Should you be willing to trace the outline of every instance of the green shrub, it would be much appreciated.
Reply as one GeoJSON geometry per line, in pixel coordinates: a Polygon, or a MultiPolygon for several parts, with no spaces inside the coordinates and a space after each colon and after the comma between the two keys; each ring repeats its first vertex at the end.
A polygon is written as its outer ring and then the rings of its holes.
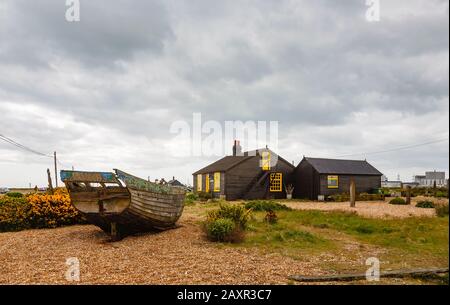
{"type": "Polygon", "coordinates": [[[207,200],[212,199],[212,194],[209,192],[197,192],[197,196],[200,201],[209,201],[207,200]]]}
{"type": "Polygon", "coordinates": [[[206,224],[206,230],[208,238],[213,241],[226,242],[236,242],[235,236],[238,236],[235,231],[239,230],[235,223],[232,219],[226,218],[219,218],[206,224]]]}
{"type": "Polygon", "coordinates": [[[356,226],[355,231],[362,234],[370,234],[374,232],[375,232],[375,228],[373,226],[365,224],[358,224],[360,225],[356,226]]]}
{"type": "MultiPolygon", "coordinates": [[[[366,193],[361,193],[356,195],[356,200],[359,201],[378,201],[383,200],[384,202],[385,196],[385,195],[381,193],[372,194],[366,193]]],[[[335,194],[327,196],[326,200],[328,201],[337,202],[345,202],[350,200],[350,195],[346,193],[342,193],[344,194],[335,194]]]]}
{"type": "Polygon", "coordinates": [[[327,201],[338,202],[343,202],[351,200],[349,194],[345,194],[345,193],[343,194],[335,194],[327,196],[326,199],[327,201]]]}
{"type": "Polygon", "coordinates": [[[433,202],[426,200],[422,200],[424,201],[419,201],[416,205],[416,207],[421,208],[435,208],[435,206],[433,202]]]}
{"type": "Polygon", "coordinates": [[[211,222],[216,220],[220,218],[227,218],[233,220],[236,225],[237,226],[242,229],[246,229],[248,221],[250,217],[250,210],[247,210],[244,206],[240,205],[224,203],[222,202],[217,210],[210,211],[207,215],[207,222],[211,222]]]}
{"type": "Polygon", "coordinates": [[[278,218],[275,212],[273,211],[268,211],[265,216],[264,221],[270,224],[274,224],[277,223],[278,219],[278,218]]]}
{"type": "Polygon", "coordinates": [[[448,192],[441,191],[437,191],[435,195],[435,197],[442,198],[444,198],[448,196],[448,192]]]}
{"type": "Polygon", "coordinates": [[[8,197],[13,198],[21,198],[25,196],[22,193],[18,192],[11,192],[4,194],[8,197]]]}
{"type": "Polygon", "coordinates": [[[188,192],[190,193],[186,193],[185,200],[185,205],[189,205],[194,203],[197,199],[198,201],[198,195],[192,192],[188,192]]]}
{"type": "Polygon", "coordinates": [[[246,209],[250,209],[254,211],[268,211],[287,210],[292,210],[292,209],[285,205],[269,200],[254,200],[246,203],[245,206],[246,209]]]}
{"type": "Polygon", "coordinates": [[[305,231],[295,230],[284,230],[286,231],[276,232],[273,237],[274,241],[285,242],[292,242],[311,243],[315,243],[319,241],[319,239],[314,235],[309,232],[305,231]]]}
{"type": "Polygon", "coordinates": [[[435,208],[436,214],[439,217],[444,217],[449,215],[449,204],[447,203],[445,204],[436,204],[435,208]]]}
{"type": "Polygon", "coordinates": [[[432,187],[415,187],[411,189],[411,196],[415,197],[416,196],[433,196],[433,195],[437,197],[446,197],[448,192],[447,188],[445,187],[440,187],[435,189],[432,187]]]}
{"type": "Polygon", "coordinates": [[[250,211],[241,205],[221,203],[218,209],[211,211],[207,214],[207,218],[203,225],[203,227],[206,232],[208,239],[215,241],[238,242],[242,241],[244,237],[244,230],[247,229],[247,224],[250,217],[250,211]]]}
{"type": "Polygon", "coordinates": [[[407,204],[405,200],[403,198],[397,197],[392,199],[391,199],[389,203],[389,204],[398,205],[405,205],[407,204]]]}
{"type": "Polygon", "coordinates": [[[358,194],[356,199],[360,201],[378,201],[383,200],[384,202],[385,196],[386,195],[377,193],[376,194],[360,193],[362,194],[358,194]]]}

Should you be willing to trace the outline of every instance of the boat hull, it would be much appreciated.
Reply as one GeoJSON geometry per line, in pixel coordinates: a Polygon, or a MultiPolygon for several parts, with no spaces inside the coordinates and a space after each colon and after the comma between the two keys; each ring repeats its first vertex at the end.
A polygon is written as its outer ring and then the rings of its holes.
{"type": "Polygon", "coordinates": [[[126,235],[141,232],[159,230],[165,230],[176,227],[176,223],[183,212],[185,194],[183,190],[167,186],[160,186],[117,170],[116,175],[104,177],[106,173],[90,172],[61,171],[61,177],[69,192],[73,206],[85,217],[88,222],[97,226],[117,239],[126,235]]]}

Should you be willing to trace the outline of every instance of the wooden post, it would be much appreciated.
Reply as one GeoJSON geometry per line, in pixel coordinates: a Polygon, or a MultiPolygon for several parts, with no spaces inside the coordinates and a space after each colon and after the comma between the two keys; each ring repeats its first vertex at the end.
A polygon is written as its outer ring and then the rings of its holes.
{"type": "Polygon", "coordinates": [[[119,239],[118,234],[117,228],[117,224],[116,222],[112,222],[111,225],[111,237],[112,241],[117,241],[119,239]]]}
{"type": "Polygon", "coordinates": [[[53,194],[53,189],[51,177],[50,169],[47,169],[48,182],[48,186],[50,194],[53,194]]]}
{"type": "Polygon", "coordinates": [[[352,178],[350,182],[350,207],[355,207],[356,205],[356,188],[354,179],[352,178]]]}
{"type": "Polygon", "coordinates": [[[409,205],[411,204],[411,186],[408,185],[406,188],[406,204],[409,205]]]}
{"type": "Polygon", "coordinates": [[[56,150],[54,153],[54,162],[55,178],[55,185],[57,189],[58,187],[58,180],[57,169],[57,165],[56,150]]]}

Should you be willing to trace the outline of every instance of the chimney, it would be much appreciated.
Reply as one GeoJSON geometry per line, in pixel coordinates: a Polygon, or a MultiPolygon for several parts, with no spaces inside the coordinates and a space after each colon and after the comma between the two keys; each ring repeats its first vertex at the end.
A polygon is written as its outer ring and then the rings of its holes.
{"type": "Polygon", "coordinates": [[[242,149],[240,145],[240,141],[236,140],[234,140],[233,151],[233,156],[241,156],[242,154],[242,149]]]}

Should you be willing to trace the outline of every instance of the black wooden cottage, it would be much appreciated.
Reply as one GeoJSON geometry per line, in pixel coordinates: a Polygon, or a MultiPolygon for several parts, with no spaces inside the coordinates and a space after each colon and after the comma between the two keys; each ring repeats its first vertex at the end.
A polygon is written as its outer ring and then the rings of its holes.
{"type": "Polygon", "coordinates": [[[357,193],[368,192],[374,189],[381,187],[381,179],[382,173],[380,172],[365,160],[348,160],[334,159],[312,158],[304,157],[296,168],[293,173],[294,187],[293,197],[317,200],[320,195],[327,196],[334,194],[349,193],[350,181],[354,179],[357,193]]]}
{"type": "Polygon", "coordinates": [[[226,156],[219,160],[193,173],[193,179],[194,191],[211,193],[215,197],[223,198],[227,200],[248,199],[265,199],[286,198],[285,185],[292,183],[290,179],[295,166],[279,156],[268,148],[259,149],[254,151],[242,152],[239,141],[235,141],[232,156],[226,156]]]}

